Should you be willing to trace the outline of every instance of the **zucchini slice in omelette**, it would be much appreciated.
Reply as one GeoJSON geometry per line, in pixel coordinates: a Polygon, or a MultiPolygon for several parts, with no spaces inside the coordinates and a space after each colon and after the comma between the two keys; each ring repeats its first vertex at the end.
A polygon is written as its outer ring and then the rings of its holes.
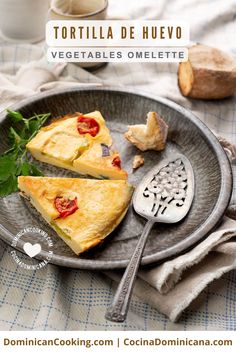
{"type": "Polygon", "coordinates": [[[69,247],[77,254],[79,254],[97,245],[116,228],[126,214],[133,192],[133,187],[124,180],[101,180],[70,178],[44,177],[18,176],[18,184],[21,194],[25,197],[29,199],[32,204],[69,247]]]}
{"type": "Polygon", "coordinates": [[[72,116],[69,115],[57,120],[49,125],[40,129],[38,133],[26,146],[35,159],[60,167],[72,170],[83,175],[89,175],[96,178],[115,179],[122,180],[127,178],[127,173],[121,167],[121,160],[118,152],[114,150],[112,146],[113,142],[108,128],[106,126],[105,121],[100,112],[96,111],[91,113],[83,115],[81,113],[77,113],[72,116]]]}

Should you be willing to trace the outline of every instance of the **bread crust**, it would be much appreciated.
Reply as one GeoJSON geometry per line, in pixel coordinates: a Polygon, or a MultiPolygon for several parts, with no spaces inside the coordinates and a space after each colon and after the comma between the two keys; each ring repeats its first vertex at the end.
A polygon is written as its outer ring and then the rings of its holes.
{"type": "Polygon", "coordinates": [[[189,49],[189,58],[187,62],[183,62],[179,64],[178,73],[178,84],[181,92],[184,96],[199,99],[222,99],[231,96],[236,90],[236,59],[218,49],[199,44],[194,46],[189,49]]]}

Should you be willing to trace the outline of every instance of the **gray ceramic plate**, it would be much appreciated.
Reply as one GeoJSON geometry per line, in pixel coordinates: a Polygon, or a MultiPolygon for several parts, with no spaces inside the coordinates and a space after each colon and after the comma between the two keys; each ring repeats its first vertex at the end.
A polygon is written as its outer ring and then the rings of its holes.
{"type": "MultiPolygon", "coordinates": [[[[85,112],[100,110],[105,118],[122,156],[123,166],[130,174],[130,182],[136,185],[147,171],[162,159],[169,156],[174,152],[180,152],[186,155],[190,160],[194,170],[196,187],[194,200],[190,211],[186,218],[180,223],[173,225],[156,224],[151,233],[143,257],[142,264],[145,265],[164,260],[186,250],[204,238],[217,224],[222,217],[230,200],[232,185],[232,179],[231,168],[226,155],[217,140],[207,127],[190,112],[176,104],[165,99],[130,92],[115,88],[87,88],[89,89],[56,91],[36,96],[20,103],[14,109],[19,110],[26,116],[32,116],[34,112],[41,113],[51,112],[53,117],[76,111],[85,112]],[[169,126],[168,144],[164,152],[160,153],[148,151],[143,154],[145,158],[145,165],[133,174],[131,168],[133,156],[137,153],[136,148],[122,138],[128,124],[144,123],[147,111],[157,111],[164,117],[169,126]]],[[[1,200],[0,209],[1,238],[10,244],[15,234],[26,226],[32,225],[42,227],[54,240],[54,255],[51,262],[63,266],[88,269],[102,269],[121,268],[126,266],[144,226],[145,220],[135,214],[131,206],[122,224],[105,240],[102,245],[79,257],[70,250],[45,223],[37,213],[16,193],[1,200]]],[[[69,172],[46,164],[38,163],[47,176],[76,176],[69,172]]],[[[6,129],[8,125],[4,112],[0,117],[1,124],[0,128],[1,136],[0,147],[2,151],[6,148],[6,129]]],[[[22,242],[18,248],[22,250],[22,242]]],[[[38,258],[43,256],[43,251],[38,258]]]]}

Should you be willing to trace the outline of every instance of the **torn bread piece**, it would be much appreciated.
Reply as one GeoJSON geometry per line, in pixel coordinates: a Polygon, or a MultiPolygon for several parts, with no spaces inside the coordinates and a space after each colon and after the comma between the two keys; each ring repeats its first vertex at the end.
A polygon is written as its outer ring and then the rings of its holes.
{"type": "Polygon", "coordinates": [[[129,130],[124,134],[125,138],[133,144],[142,151],[151,150],[161,151],[165,148],[168,131],[168,126],[162,118],[155,112],[149,112],[147,115],[147,121],[146,125],[142,124],[134,125],[129,126],[129,130]]]}
{"type": "Polygon", "coordinates": [[[145,160],[142,155],[135,155],[133,160],[132,167],[133,169],[137,169],[143,165],[145,161],[145,160]]]}
{"type": "Polygon", "coordinates": [[[22,196],[28,199],[63,241],[77,254],[79,254],[95,246],[105,239],[118,225],[124,217],[129,206],[133,191],[133,187],[124,180],[102,180],[71,178],[18,176],[18,185],[22,196]]]}

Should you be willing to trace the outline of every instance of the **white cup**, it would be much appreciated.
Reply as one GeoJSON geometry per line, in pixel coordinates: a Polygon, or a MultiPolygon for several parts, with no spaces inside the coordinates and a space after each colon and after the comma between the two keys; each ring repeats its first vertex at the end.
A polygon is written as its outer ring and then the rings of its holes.
{"type": "Polygon", "coordinates": [[[13,41],[32,42],[36,42],[43,39],[45,36],[45,25],[48,11],[49,7],[49,0],[0,0],[0,29],[2,37],[8,40],[13,41]]]}
{"type": "Polygon", "coordinates": [[[52,0],[50,9],[48,17],[49,20],[104,20],[106,17],[107,8],[108,4],[108,0],[52,0]]]}
{"type": "MultiPolygon", "coordinates": [[[[105,20],[106,18],[108,4],[108,0],[52,0],[50,9],[48,15],[48,21],[51,20],[105,20]]],[[[80,66],[87,69],[96,69],[104,65],[106,63],[97,63],[99,62],[88,63],[82,62],[84,63],[75,63],[80,66]]]]}

